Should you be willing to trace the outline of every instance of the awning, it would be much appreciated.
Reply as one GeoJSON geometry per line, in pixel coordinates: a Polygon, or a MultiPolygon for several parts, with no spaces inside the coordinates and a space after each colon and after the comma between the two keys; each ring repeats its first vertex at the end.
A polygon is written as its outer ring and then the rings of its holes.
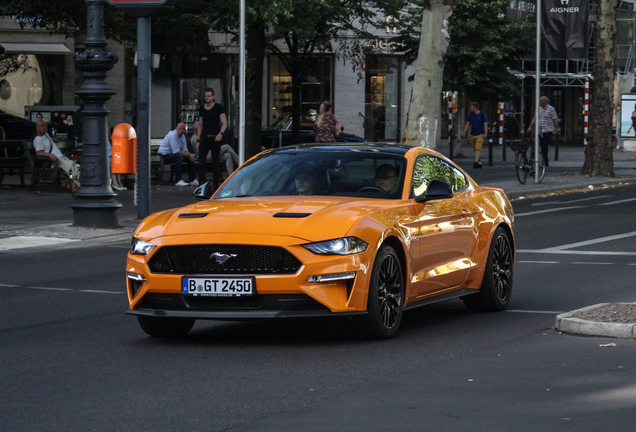
{"type": "Polygon", "coordinates": [[[9,54],[68,54],[72,52],[70,49],[63,44],[57,43],[10,43],[0,42],[0,46],[4,49],[4,53],[9,54]]]}

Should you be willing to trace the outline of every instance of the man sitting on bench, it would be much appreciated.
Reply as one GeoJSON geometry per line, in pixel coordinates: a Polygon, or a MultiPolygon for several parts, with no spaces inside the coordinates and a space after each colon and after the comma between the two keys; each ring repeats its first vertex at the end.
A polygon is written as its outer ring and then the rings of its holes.
{"type": "Polygon", "coordinates": [[[176,182],[175,186],[198,186],[199,183],[196,177],[196,171],[195,166],[196,156],[188,151],[185,135],[186,127],[184,123],[179,123],[175,130],[170,131],[164,138],[158,150],[158,154],[163,158],[165,164],[174,164],[174,169],[176,182]],[[189,179],[191,183],[186,183],[182,178],[182,163],[185,161],[188,165],[189,179]]]}
{"type": "Polygon", "coordinates": [[[37,120],[36,125],[37,135],[34,139],[33,145],[36,152],[37,156],[47,156],[53,161],[58,161],[58,167],[64,171],[67,175],[71,169],[73,162],[68,157],[64,156],[47,132],[48,129],[45,120],[37,120]]]}

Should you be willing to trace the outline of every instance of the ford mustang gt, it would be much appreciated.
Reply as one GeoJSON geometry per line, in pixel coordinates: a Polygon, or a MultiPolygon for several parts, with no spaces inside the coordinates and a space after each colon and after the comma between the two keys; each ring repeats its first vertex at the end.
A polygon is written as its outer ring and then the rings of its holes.
{"type": "Polygon", "coordinates": [[[384,340],[396,335],[405,309],[460,297],[470,310],[497,311],[506,309],[512,293],[515,252],[513,209],[503,190],[479,186],[469,175],[451,161],[431,149],[393,144],[301,144],[299,145],[264,151],[244,164],[215,192],[208,182],[194,192],[201,201],[185,207],[163,211],[147,217],[135,231],[127,260],[127,290],[130,306],[129,314],[136,315],[142,330],[154,337],[176,337],[188,334],[197,319],[228,320],[349,316],[364,337],[384,340]]]}

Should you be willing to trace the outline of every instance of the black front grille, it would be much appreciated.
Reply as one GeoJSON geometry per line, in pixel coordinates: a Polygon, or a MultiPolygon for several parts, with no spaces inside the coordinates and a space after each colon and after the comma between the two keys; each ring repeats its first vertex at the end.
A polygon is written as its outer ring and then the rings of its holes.
{"type": "Polygon", "coordinates": [[[169,246],[160,248],[153,256],[148,263],[150,271],[154,273],[199,274],[226,274],[230,275],[239,274],[295,274],[301,266],[301,262],[285,249],[280,247],[268,246],[233,245],[189,245],[187,246],[169,246]]]}

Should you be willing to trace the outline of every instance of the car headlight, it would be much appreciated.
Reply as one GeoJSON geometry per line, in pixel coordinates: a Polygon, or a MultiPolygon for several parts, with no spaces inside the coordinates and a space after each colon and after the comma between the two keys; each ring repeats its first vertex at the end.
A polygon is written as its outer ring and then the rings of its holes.
{"type": "Polygon", "coordinates": [[[133,254],[145,255],[149,253],[155,246],[155,245],[133,237],[130,249],[130,253],[133,254]]]}
{"type": "Polygon", "coordinates": [[[315,254],[340,255],[346,255],[358,253],[365,251],[368,245],[367,243],[356,237],[345,237],[336,239],[303,245],[307,249],[315,254]]]}

